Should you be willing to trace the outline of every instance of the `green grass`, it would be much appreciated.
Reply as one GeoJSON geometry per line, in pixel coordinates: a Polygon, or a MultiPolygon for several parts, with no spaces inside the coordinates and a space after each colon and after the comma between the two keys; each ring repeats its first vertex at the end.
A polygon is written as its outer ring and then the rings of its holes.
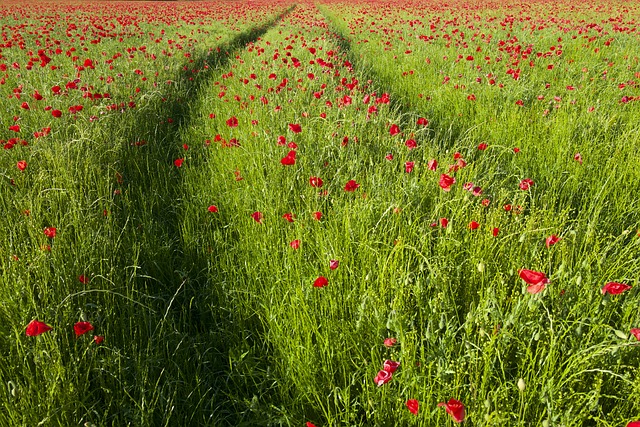
{"type": "MultiPolygon", "coordinates": [[[[506,5],[468,10],[462,2],[438,9],[427,3],[385,9],[383,4],[253,4],[235,3],[122,4],[122,9],[99,8],[103,26],[116,22],[117,33],[80,52],[78,60],[101,57],[95,70],[81,71],[81,83],[97,93],[111,92],[112,100],[89,101],[77,90],[54,98],[49,87],[70,81],[77,63],[63,54],[53,59],[59,70],[14,70],[10,64],[25,61],[23,51],[5,47],[6,82],[0,89],[6,113],[0,119],[0,140],[15,136],[8,128],[17,114],[27,146],[17,145],[0,153],[0,285],[0,348],[5,349],[0,367],[0,425],[256,425],[377,426],[454,424],[439,403],[455,398],[466,405],[466,425],[620,426],[639,418],[638,344],[629,329],[640,326],[638,297],[640,205],[636,187],[640,179],[636,102],[620,103],[621,94],[637,95],[634,84],[622,91],[617,84],[633,78],[635,34],[618,31],[609,47],[604,33],[583,50],[584,38],[571,39],[584,26],[566,4],[506,5]],[[515,37],[535,52],[563,41],[563,56],[553,59],[554,71],[522,61],[519,81],[505,74],[506,61],[483,64],[485,54],[496,58],[498,40],[515,37]],[[436,33],[457,37],[453,27],[472,35],[471,23],[494,39],[489,43],[464,40],[423,42],[417,35],[430,32],[430,22],[437,22],[436,33]],[[517,273],[522,268],[545,272],[551,282],[542,293],[531,295],[517,273]],[[510,5],[546,25],[533,33],[527,19],[504,28],[500,24],[510,5]],[[378,387],[373,380],[387,358],[402,363],[389,383],[378,387]],[[54,328],[39,337],[25,336],[25,326],[35,318],[54,328]],[[280,161],[292,149],[278,144],[279,135],[297,144],[295,165],[283,166],[280,161]],[[601,288],[612,280],[633,286],[622,295],[602,295],[601,288]],[[72,324],[82,320],[95,325],[90,335],[75,337],[72,324]],[[456,177],[450,193],[437,185],[442,172],[456,177]],[[447,172],[457,152],[468,164],[456,172],[447,172]],[[473,62],[454,58],[474,52],[478,43],[484,48],[473,62]],[[420,401],[418,417],[404,407],[408,398],[420,401]],[[467,181],[483,188],[479,198],[462,188],[467,181]],[[33,140],[29,134],[51,125],[51,135],[33,140]],[[75,120],[66,108],[77,103],[85,106],[75,120]],[[63,110],[63,117],[55,120],[43,105],[63,110]],[[527,192],[518,187],[524,177],[536,182],[527,192]],[[329,279],[326,288],[312,287],[319,275],[329,279]],[[361,185],[353,193],[343,190],[349,179],[361,185]],[[562,239],[547,249],[545,239],[553,233],[562,239]],[[312,175],[325,181],[321,189],[309,185],[312,175]],[[45,237],[44,227],[57,227],[55,239],[45,237]],[[398,124],[403,134],[390,136],[389,124],[398,124]],[[409,151],[404,142],[412,136],[419,147],[409,151]],[[8,98],[21,83],[23,99],[8,98]],[[37,88],[47,99],[37,102],[30,97],[37,88]],[[390,349],[382,344],[387,336],[398,340],[390,349]],[[90,340],[93,333],[105,337],[101,346],[90,340]],[[117,22],[126,14],[139,26],[117,22]],[[427,169],[431,158],[440,162],[437,171],[427,169]],[[27,160],[25,172],[15,168],[18,160],[27,160]],[[145,44],[146,54],[126,51],[145,44]],[[420,116],[430,120],[427,127],[415,123],[420,116]],[[496,76],[496,85],[487,84],[489,71],[496,76]],[[289,124],[301,124],[301,133],[291,131],[289,124]],[[390,103],[375,101],[388,92],[390,103]],[[33,109],[21,110],[24,99],[33,109]],[[237,128],[226,124],[236,116],[237,128]],[[124,56],[107,63],[119,51],[124,56]]],[[[98,12],[51,5],[51,11],[80,24],[98,12]]],[[[610,5],[597,12],[584,5],[585,19],[598,23],[615,13],[610,5]]],[[[65,51],[78,43],[65,37],[66,25],[53,25],[65,51]]],[[[15,25],[9,16],[0,19],[4,31],[15,25]]],[[[37,50],[34,37],[25,32],[28,47],[37,50]]]]}

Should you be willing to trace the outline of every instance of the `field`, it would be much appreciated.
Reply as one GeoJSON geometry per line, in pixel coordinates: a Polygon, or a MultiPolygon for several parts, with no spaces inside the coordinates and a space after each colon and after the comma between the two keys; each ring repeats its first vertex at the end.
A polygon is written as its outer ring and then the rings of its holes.
{"type": "Polygon", "coordinates": [[[390,2],[375,0],[156,2],[83,1],[27,2],[11,0],[0,5],[0,299],[0,426],[448,426],[640,426],[640,3],[615,0],[473,2],[469,0],[390,2]]]}

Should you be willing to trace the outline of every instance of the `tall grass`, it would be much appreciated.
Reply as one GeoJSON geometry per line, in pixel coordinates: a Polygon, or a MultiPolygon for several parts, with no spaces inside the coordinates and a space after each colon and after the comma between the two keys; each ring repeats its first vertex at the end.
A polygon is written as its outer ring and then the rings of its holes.
{"type": "MultiPolygon", "coordinates": [[[[581,80],[582,66],[601,74],[599,60],[579,50],[581,41],[563,35],[565,56],[554,61],[556,68],[574,70],[576,75],[532,67],[517,81],[494,69],[505,83],[502,89],[486,84],[486,74],[455,58],[445,43],[412,43],[410,55],[402,44],[420,31],[406,23],[417,18],[427,22],[478,13],[481,30],[499,40],[507,30],[522,43],[556,43],[558,29],[552,25],[530,36],[523,22],[503,30],[492,21],[512,12],[503,9],[466,11],[461,3],[421,18],[411,7],[326,3],[281,4],[269,14],[260,3],[242,25],[219,14],[207,21],[209,34],[196,33],[197,10],[181,9],[196,16],[160,24],[145,21],[143,33],[166,31],[159,46],[146,48],[157,61],[114,61],[114,70],[98,68],[82,74],[82,83],[97,86],[112,74],[114,103],[135,95],[136,108],[88,105],[75,120],[65,112],[63,127],[39,107],[22,115],[19,122],[28,133],[53,123],[51,135],[3,152],[0,202],[7,221],[0,223],[1,272],[0,345],[3,349],[0,425],[302,425],[430,425],[452,423],[438,403],[454,398],[465,404],[467,425],[623,425],[638,415],[637,345],[629,330],[638,326],[638,161],[634,103],[619,104],[618,89],[603,80],[581,80]],[[542,293],[530,294],[518,273],[521,268],[544,272],[551,282],[542,293]],[[74,322],[90,321],[104,341],[100,346],[72,332],[74,322]],[[401,363],[390,382],[378,387],[373,380],[387,358],[401,363]],[[25,326],[36,317],[54,329],[38,337],[25,336],[25,326]],[[578,86],[575,104],[550,99],[569,83],[578,86]],[[169,37],[189,47],[190,56],[162,54],[169,37]],[[605,282],[623,282],[633,287],[622,295],[602,295],[605,282]],[[360,19],[381,21],[370,29],[394,28],[394,37],[370,31],[360,19]],[[437,184],[443,172],[457,179],[448,193],[437,184]],[[406,410],[407,399],[419,400],[418,416],[406,410]],[[468,181],[483,189],[479,197],[462,188],[468,181]],[[281,164],[295,143],[295,165],[281,164]],[[450,172],[455,152],[467,165],[450,172]],[[452,88],[457,78],[477,96],[452,88]],[[42,229],[57,226],[56,238],[46,238],[42,229]],[[518,187],[524,177],[535,182],[526,192],[518,187]],[[553,234],[562,240],[547,248],[544,240],[553,234]],[[321,275],[328,280],[325,288],[312,286],[321,275]],[[344,190],[350,179],[360,185],[354,192],[344,190]],[[29,164],[22,173],[14,165],[22,158],[29,164]],[[387,37],[394,43],[387,51],[378,47],[387,37]],[[415,150],[404,145],[409,137],[418,141],[415,150]],[[398,124],[401,134],[390,135],[390,124],[398,124]],[[322,178],[322,187],[311,185],[310,177],[322,178]],[[440,163],[434,172],[427,165],[432,158],[440,163]],[[384,346],[385,338],[396,338],[396,345],[384,346]],[[552,75],[553,89],[542,89],[552,75]],[[404,163],[415,162],[409,174],[404,163]]],[[[610,48],[609,76],[623,76],[635,36],[621,33],[610,48]]],[[[25,95],[66,81],[52,69],[49,77],[23,82],[25,95]]],[[[20,103],[10,101],[1,128],[7,129],[20,103]]],[[[19,79],[13,70],[2,92],[9,94],[19,79]]],[[[542,4],[524,12],[546,17],[542,4]]],[[[108,57],[123,50],[115,37],[108,57]]],[[[557,16],[573,17],[561,4],[557,16]]]]}

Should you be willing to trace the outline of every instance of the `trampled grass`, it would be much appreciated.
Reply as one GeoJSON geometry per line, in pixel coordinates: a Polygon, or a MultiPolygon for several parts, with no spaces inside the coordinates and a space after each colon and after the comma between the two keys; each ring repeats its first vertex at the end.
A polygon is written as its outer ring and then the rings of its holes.
{"type": "Polygon", "coordinates": [[[638,371],[639,183],[636,33],[637,7],[618,4],[521,3],[439,5],[425,1],[411,4],[336,2],[86,3],[10,4],[1,8],[0,91],[5,112],[0,118],[1,157],[0,322],[2,425],[308,425],[325,426],[466,425],[633,426],[640,416],[638,371]]]}

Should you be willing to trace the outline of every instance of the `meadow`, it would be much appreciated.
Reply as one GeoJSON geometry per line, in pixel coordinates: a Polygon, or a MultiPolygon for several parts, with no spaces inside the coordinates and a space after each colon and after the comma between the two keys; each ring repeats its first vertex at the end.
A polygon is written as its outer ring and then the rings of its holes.
{"type": "Polygon", "coordinates": [[[98,1],[26,2],[11,0],[0,5],[0,375],[0,426],[438,426],[640,426],[640,149],[639,4],[615,0],[561,1],[318,1],[102,2],[98,1]]]}

